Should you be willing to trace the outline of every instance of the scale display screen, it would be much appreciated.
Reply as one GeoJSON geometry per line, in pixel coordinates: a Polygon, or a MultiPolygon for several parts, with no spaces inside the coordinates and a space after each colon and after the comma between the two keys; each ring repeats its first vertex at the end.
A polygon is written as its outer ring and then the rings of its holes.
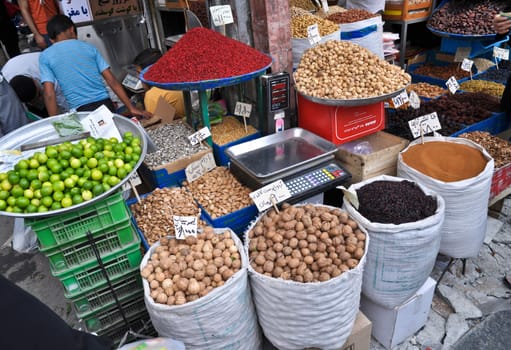
{"type": "Polygon", "coordinates": [[[267,106],[269,112],[273,112],[289,108],[289,100],[290,92],[289,94],[290,84],[290,78],[289,73],[283,72],[273,75],[267,75],[262,77],[263,81],[265,82],[267,106]]]}

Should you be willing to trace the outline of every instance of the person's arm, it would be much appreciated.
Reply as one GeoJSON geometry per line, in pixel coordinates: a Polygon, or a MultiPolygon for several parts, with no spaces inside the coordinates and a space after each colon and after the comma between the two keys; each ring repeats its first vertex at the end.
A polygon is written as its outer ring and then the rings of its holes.
{"type": "Polygon", "coordinates": [[[53,116],[59,114],[59,110],[57,105],[54,84],[51,82],[46,81],[43,84],[44,103],[49,116],[53,116]]]}
{"type": "Polygon", "coordinates": [[[18,0],[18,4],[20,8],[21,13],[24,20],[34,35],[34,40],[36,41],[38,48],[45,49],[47,46],[44,37],[40,34],[36,26],[30,11],[28,0],[18,0]]]}
{"type": "Polygon", "coordinates": [[[152,118],[152,113],[146,111],[140,110],[133,106],[124,89],[113,74],[109,68],[102,71],[102,75],[105,80],[110,87],[128,109],[130,114],[136,116],[140,116],[146,118],[152,118]]]}

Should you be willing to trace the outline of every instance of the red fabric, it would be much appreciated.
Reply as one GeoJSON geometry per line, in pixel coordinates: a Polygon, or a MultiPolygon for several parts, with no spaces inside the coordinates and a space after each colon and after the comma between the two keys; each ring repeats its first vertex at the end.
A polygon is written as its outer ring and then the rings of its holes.
{"type": "Polygon", "coordinates": [[[4,1],[8,16],[11,18],[15,16],[20,10],[19,6],[10,2],[6,0],[4,0],[4,1]]]}

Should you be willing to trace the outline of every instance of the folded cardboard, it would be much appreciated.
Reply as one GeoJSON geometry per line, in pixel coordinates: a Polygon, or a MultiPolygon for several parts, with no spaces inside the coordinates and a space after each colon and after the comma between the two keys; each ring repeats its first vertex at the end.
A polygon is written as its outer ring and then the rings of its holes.
{"type": "Polygon", "coordinates": [[[425,325],[429,314],[436,284],[435,279],[429,278],[426,281],[413,296],[401,305],[391,309],[386,308],[370,300],[363,295],[361,296],[360,310],[372,321],[372,336],[382,344],[385,348],[390,349],[401,343],[416,332],[425,325]]]}

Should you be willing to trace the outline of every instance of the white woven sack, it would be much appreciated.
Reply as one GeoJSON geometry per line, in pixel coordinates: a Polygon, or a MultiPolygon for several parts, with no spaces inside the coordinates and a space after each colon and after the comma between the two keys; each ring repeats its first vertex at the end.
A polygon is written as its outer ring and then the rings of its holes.
{"type": "MultiPolygon", "coordinates": [[[[367,234],[365,252],[359,263],[355,268],[325,282],[303,283],[266,276],[257,272],[249,265],[249,278],[258,319],[264,334],[273,345],[280,350],[312,348],[329,349],[340,349],[346,341],[352,330],[359,308],[362,277],[369,241],[367,234]]],[[[246,231],[245,240],[245,248],[247,252],[249,244],[248,233],[264,214],[261,214],[246,231]]]]}
{"type": "MultiPolygon", "coordinates": [[[[150,288],[147,280],[143,279],[144,295],[145,303],[153,325],[160,336],[173,338],[184,342],[187,349],[215,350],[220,349],[259,350],[262,345],[262,340],[248,282],[247,270],[248,260],[241,241],[230,229],[215,229],[215,233],[220,233],[229,230],[234,241],[239,251],[242,262],[241,269],[232,276],[223,286],[215,288],[205,296],[182,305],[171,306],[155,303],[150,296],[150,288]]],[[[140,268],[145,267],[151,255],[160,244],[156,242],[150,249],[143,258],[140,268]]]]}
{"type": "MultiPolygon", "coordinates": [[[[344,207],[351,217],[361,226],[365,228],[371,238],[371,243],[368,250],[366,263],[363,276],[362,293],[374,302],[390,309],[400,305],[414,294],[424,283],[432,272],[440,246],[442,225],[444,220],[445,204],[443,198],[427,188],[418,183],[417,184],[425,194],[433,196],[437,202],[437,209],[434,215],[419,221],[401,224],[386,224],[372,222],[360,214],[344,196],[343,201],[344,207]]],[[[358,189],[375,181],[404,181],[405,179],[386,175],[382,175],[351,185],[349,189],[354,192],[358,189]]]]}
{"type": "Polygon", "coordinates": [[[422,141],[419,140],[414,141],[398,155],[397,175],[420,183],[434,191],[445,200],[445,219],[442,229],[440,249],[440,253],[453,258],[468,258],[477,256],[482,245],[486,231],[488,203],[494,167],[494,161],[484,148],[468,139],[462,138],[434,136],[436,137],[425,137],[423,142],[441,141],[467,145],[480,150],[488,161],[483,171],[473,178],[454,182],[444,182],[428,176],[407,165],[402,158],[402,153],[406,152],[408,148],[422,141]]]}
{"type": "MultiPolygon", "coordinates": [[[[292,50],[292,56],[293,68],[297,68],[302,56],[306,50],[313,47],[307,38],[291,38],[292,50]]],[[[329,40],[340,40],[340,31],[336,31],[332,33],[321,37],[320,43],[323,43],[329,40]]]]}
{"type": "Polygon", "coordinates": [[[341,40],[350,41],[367,49],[382,59],[384,59],[383,44],[383,22],[381,16],[377,16],[368,19],[349,23],[340,24],[340,36],[341,40]]]}

